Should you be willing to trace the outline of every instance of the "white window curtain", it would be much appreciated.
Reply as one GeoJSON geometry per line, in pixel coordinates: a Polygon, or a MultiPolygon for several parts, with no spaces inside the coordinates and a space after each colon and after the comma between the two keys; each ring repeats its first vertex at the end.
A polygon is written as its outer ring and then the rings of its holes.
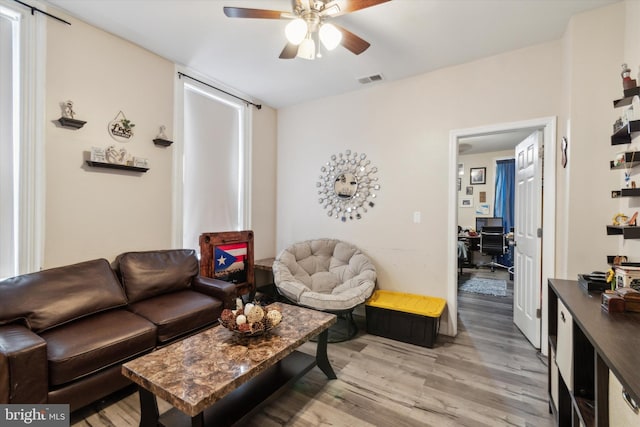
{"type": "Polygon", "coordinates": [[[19,15],[6,8],[0,7],[0,94],[0,157],[0,278],[10,277],[17,273],[17,235],[15,211],[17,207],[16,192],[14,186],[17,180],[15,176],[18,171],[16,157],[18,153],[17,138],[17,132],[18,128],[15,124],[18,108],[18,94],[19,80],[16,74],[19,58],[17,46],[19,30],[19,15]]]}
{"type": "Polygon", "coordinates": [[[182,247],[199,249],[198,238],[204,232],[243,230],[249,225],[246,216],[248,171],[247,164],[248,153],[247,146],[247,133],[248,109],[246,105],[225,98],[199,85],[184,83],[183,96],[184,113],[183,118],[183,226],[182,247]]]}
{"type": "Polygon", "coordinates": [[[0,172],[0,279],[15,275],[39,270],[42,265],[43,241],[43,172],[44,152],[43,148],[44,72],[44,48],[45,20],[38,14],[32,15],[29,10],[12,1],[0,0],[0,95],[0,172]]]}

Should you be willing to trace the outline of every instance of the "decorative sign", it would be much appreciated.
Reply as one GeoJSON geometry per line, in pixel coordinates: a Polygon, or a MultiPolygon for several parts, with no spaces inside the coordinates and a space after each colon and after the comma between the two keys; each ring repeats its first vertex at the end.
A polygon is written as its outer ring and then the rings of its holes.
{"type": "Polygon", "coordinates": [[[108,125],[108,131],[112,138],[119,142],[127,142],[133,135],[133,128],[136,125],[129,121],[121,110],[115,117],[108,125]]]}

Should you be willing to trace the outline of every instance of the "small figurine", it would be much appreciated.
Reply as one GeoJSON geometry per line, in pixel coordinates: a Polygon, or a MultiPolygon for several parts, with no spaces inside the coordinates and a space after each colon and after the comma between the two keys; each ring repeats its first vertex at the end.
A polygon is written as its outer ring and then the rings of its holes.
{"type": "Polygon", "coordinates": [[[119,164],[126,164],[127,160],[127,153],[126,149],[122,148],[118,151],[114,145],[110,145],[105,151],[106,159],[108,163],[119,164]]]}
{"type": "Polygon", "coordinates": [[[627,64],[625,62],[622,66],[621,76],[623,81],[623,87],[624,89],[628,89],[635,88],[636,86],[636,80],[630,78],[631,71],[627,64]]]}
{"type": "Polygon", "coordinates": [[[61,103],[62,109],[62,116],[65,118],[74,119],[75,113],[73,110],[73,101],[69,100],[68,100],[63,103],[61,103]]]}
{"type": "Polygon", "coordinates": [[[615,226],[619,226],[627,222],[628,218],[627,216],[622,213],[617,213],[613,218],[613,225],[615,226]]]}
{"type": "Polygon", "coordinates": [[[166,129],[166,126],[161,124],[159,133],[156,138],[161,139],[168,140],[168,138],[165,133],[166,129]]]}
{"type": "Polygon", "coordinates": [[[629,220],[628,220],[626,225],[629,226],[637,226],[637,220],[638,214],[637,210],[629,220]]]}

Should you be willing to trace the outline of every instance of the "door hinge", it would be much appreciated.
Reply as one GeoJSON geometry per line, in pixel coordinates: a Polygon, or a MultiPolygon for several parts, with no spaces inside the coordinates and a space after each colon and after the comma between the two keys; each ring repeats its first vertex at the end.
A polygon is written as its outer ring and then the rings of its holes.
{"type": "Polygon", "coordinates": [[[536,318],[540,319],[541,317],[541,309],[539,308],[537,309],[536,310],[536,318]]]}
{"type": "Polygon", "coordinates": [[[538,238],[542,238],[542,228],[538,228],[537,231],[537,236],[538,238]]]}

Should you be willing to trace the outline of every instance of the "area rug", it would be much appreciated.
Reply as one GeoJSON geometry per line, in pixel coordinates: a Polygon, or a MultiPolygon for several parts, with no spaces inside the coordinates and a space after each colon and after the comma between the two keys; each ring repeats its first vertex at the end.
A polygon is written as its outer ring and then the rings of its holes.
{"type": "Polygon", "coordinates": [[[459,289],[461,291],[473,293],[497,296],[506,296],[506,291],[507,285],[505,280],[482,278],[473,277],[466,281],[459,289]]]}

